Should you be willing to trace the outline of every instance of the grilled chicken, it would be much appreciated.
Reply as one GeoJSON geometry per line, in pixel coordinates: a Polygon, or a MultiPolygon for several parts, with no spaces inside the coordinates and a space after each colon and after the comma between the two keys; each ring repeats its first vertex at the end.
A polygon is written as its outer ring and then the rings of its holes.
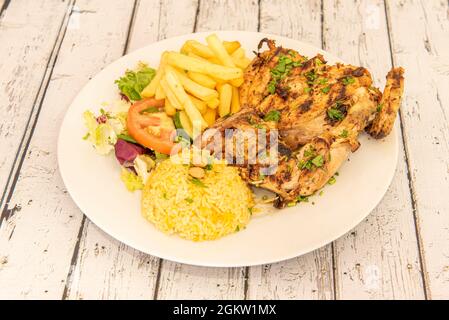
{"type": "MultiPolygon", "coordinates": [[[[244,73],[244,82],[240,89],[241,110],[237,113],[219,121],[213,126],[232,146],[234,158],[228,160],[236,162],[236,153],[242,177],[252,184],[272,191],[279,194],[274,206],[283,207],[288,203],[295,202],[300,196],[309,196],[324,186],[350,154],[359,148],[357,137],[364,129],[375,138],[382,138],[389,134],[392,129],[401,100],[404,82],[402,68],[392,69],[387,76],[387,83],[383,95],[378,89],[373,87],[371,75],[365,68],[342,64],[328,65],[321,54],[309,59],[292,50],[276,47],[273,41],[264,39],[259,46],[266,42],[270,50],[259,53],[244,73]],[[277,156],[279,161],[275,171],[268,174],[260,174],[268,165],[262,161],[252,162],[249,155],[260,154],[261,150],[257,147],[258,135],[264,134],[268,142],[274,129],[279,133],[277,150],[268,150],[270,156],[277,156]],[[225,129],[241,129],[230,133],[225,129]],[[254,131],[258,134],[241,134],[254,131]],[[247,135],[242,138],[237,135],[247,135]]],[[[222,155],[228,157],[229,148],[221,148],[222,155]]],[[[202,143],[206,144],[211,142],[207,139],[202,143]]]]}

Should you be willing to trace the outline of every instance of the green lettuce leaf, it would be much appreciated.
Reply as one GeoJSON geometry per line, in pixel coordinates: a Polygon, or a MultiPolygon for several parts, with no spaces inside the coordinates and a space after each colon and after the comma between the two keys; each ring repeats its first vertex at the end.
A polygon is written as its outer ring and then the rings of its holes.
{"type": "Polygon", "coordinates": [[[90,111],[85,111],[83,114],[84,121],[88,131],[84,138],[86,140],[92,143],[96,150],[100,154],[105,155],[112,151],[117,140],[117,135],[122,133],[125,127],[121,121],[117,119],[112,118],[108,118],[105,123],[98,123],[94,114],[90,111]]]}
{"type": "Polygon", "coordinates": [[[129,70],[125,72],[125,75],[119,79],[115,81],[121,93],[128,97],[129,99],[134,101],[143,99],[140,94],[143,90],[151,81],[156,74],[155,70],[143,64],[135,71],[129,70]]]}

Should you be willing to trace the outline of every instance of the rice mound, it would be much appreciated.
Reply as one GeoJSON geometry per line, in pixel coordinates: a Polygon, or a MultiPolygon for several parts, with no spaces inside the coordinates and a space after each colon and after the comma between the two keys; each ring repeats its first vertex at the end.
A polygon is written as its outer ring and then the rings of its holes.
{"type": "Polygon", "coordinates": [[[237,169],[221,163],[214,163],[199,184],[194,182],[188,172],[189,166],[173,162],[170,158],[158,164],[151,173],[142,192],[142,215],[159,229],[168,234],[177,234],[183,238],[195,241],[212,240],[243,229],[249,222],[251,215],[251,209],[254,205],[253,195],[250,189],[240,176],[237,169]]]}

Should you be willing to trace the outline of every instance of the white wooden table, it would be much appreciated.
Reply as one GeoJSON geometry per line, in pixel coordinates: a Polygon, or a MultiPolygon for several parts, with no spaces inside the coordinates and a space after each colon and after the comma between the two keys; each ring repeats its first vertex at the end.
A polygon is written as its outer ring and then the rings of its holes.
{"type": "Polygon", "coordinates": [[[449,9],[447,0],[235,0],[231,1],[187,0],[0,0],[0,112],[0,298],[85,299],[186,299],[190,298],[209,299],[449,299],[449,9]],[[394,65],[406,67],[406,93],[400,114],[401,148],[396,175],[384,199],[364,222],[335,242],[307,255],[276,264],[245,268],[203,268],[173,263],[138,252],[109,237],[83,216],[66,191],[58,172],[56,157],[56,139],[63,115],[76,94],[90,78],[108,64],[127,52],[158,40],[195,31],[230,29],[260,31],[288,36],[322,47],[351,63],[368,67],[379,86],[383,87],[385,73],[394,65]]]}

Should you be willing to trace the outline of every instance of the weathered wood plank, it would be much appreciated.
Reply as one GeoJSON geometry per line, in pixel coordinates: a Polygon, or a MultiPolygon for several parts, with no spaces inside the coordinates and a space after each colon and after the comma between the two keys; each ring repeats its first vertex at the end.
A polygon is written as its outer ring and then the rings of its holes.
{"type": "MultiPolygon", "coordinates": [[[[424,298],[419,257],[407,172],[404,150],[401,143],[401,152],[395,177],[385,197],[375,210],[354,230],[335,242],[334,246],[336,293],[337,299],[417,299],[424,298]]],[[[367,67],[372,74],[377,85],[382,88],[385,82],[385,75],[391,67],[389,44],[384,5],[383,0],[362,0],[355,3],[346,1],[338,2],[324,2],[324,39],[325,49],[337,55],[349,63],[367,67]]]]}
{"type": "Polygon", "coordinates": [[[231,1],[225,0],[212,0],[210,1],[200,1],[201,6],[198,14],[196,26],[196,31],[234,30],[257,31],[258,25],[258,12],[259,8],[258,1],[254,0],[231,1]]]}
{"type": "MultiPolygon", "coordinates": [[[[67,108],[76,94],[86,82],[104,66],[122,55],[133,4],[132,2],[114,1],[95,1],[79,0],[75,7],[59,53],[43,103],[38,121],[11,201],[10,208],[16,208],[0,226],[0,254],[7,262],[0,266],[0,296],[6,298],[60,298],[63,294],[66,279],[82,220],[82,214],[70,198],[57,171],[56,148],[56,139],[62,119],[67,108]]],[[[42,36],[48,33],[41,30],[42,36]]],[[[133,260],[127,265],[133,265],[133,260]]]]}
{"type": "Polygon", "coordinates": [[[394,63],[406,67],[406,95],[401,114],[403,119],[405,142],[413,194],[414,207],[417,221],[425,274],[425,279],[428,299],[449,299],[449,228],[449,202],[447,198],[449,187],[449,94],[447,87],[449,80],[449,66],[448,62],[449,52],[448,38],[449,30],[448,7],[447,1],[426,1],[405,0],[401,1],[386,1],[390,27],[390,32],[394,63]]]}
{"type": "MultiPolygon", "coordinates": [[[[329,245],[320,249],[297,258],[275,264],[255,267],[250,268],[248,284],[248,299],[333,299],[332,247],[329,245]]],[[[321,48],[321,0],[303,1],[261,1],[261,12],[260,31],[286,36],[313,44],[321,48]]]]}
{"type": "MultiPolygon", "coordinates": [[[[80,241],[70,285],[68,287],[67,297],[71,299],[88,298],[115,299],[119,298],[146,299],[152,299],[155,295],[160,259],[144,254],[124,245],[113,239],[100,230],[89,221],[87,221],[80,241]]],[[[130,51],[164,38],[190,32],[193,30],[197,5],[196,1],[167,1],[161,2],[157,0],[142,0],[137,2],[127,50],[130,51]]]]}
{"type": "MultiPolygon", "coordinates": [[[[31,2],[19,0],[11,2],[2,14],[0,22],[0,42],[2,46],[0,62],[0,150],[5,150],[0,159],[0,206],[2,210],[8,197],[9,190],[14,181],[14,174],[17,170],[24,148],[28,140],[31,128],[28,124],[34,121],[42,93],[48,81],[48,75],[54,61],[55,50],[58,46],[58,37],[61,26],[68,17],[67,11],[73,1],[64,2],[58,1],[40,0],[31,2]]],[[[8,212],[2,212],[0,217],[5,216],[8,212]]]]}
{"type": "Polygon", "coordinates": [[[110,237],[96,227],[90,220],[83,229],[83,234],[81,239],[76,261],[70,282],[67,288],[64,298],[71,299],[151,299],[153,298],[159,267],[159,259],[145,254],[131,248],[110,237]]]}
{"type": "Polygon", "coordinates": [[[156,297],[158,299],[216,299],[220,300],[235,299],[244,299],[244,284],[245,268],[216,268],[196,267],[183,264],[179,264],[164,260],[162,264],[159,282],[159,290],[156,297]]]}
{"type": "MultiPolygon", "coordinates": [[[[206,268],[180,264],[164,260],[162,264],[157,295],[157,299],[243,299],[245,288],[245,268],[206,268]]],[[[258,18],[257,19],[258,5],[256,1],[224,1],[200,1],[200,6],[197,18],[193,21],[197,31],[243,29],[250,30],[257,30],[258,18]]]]}

